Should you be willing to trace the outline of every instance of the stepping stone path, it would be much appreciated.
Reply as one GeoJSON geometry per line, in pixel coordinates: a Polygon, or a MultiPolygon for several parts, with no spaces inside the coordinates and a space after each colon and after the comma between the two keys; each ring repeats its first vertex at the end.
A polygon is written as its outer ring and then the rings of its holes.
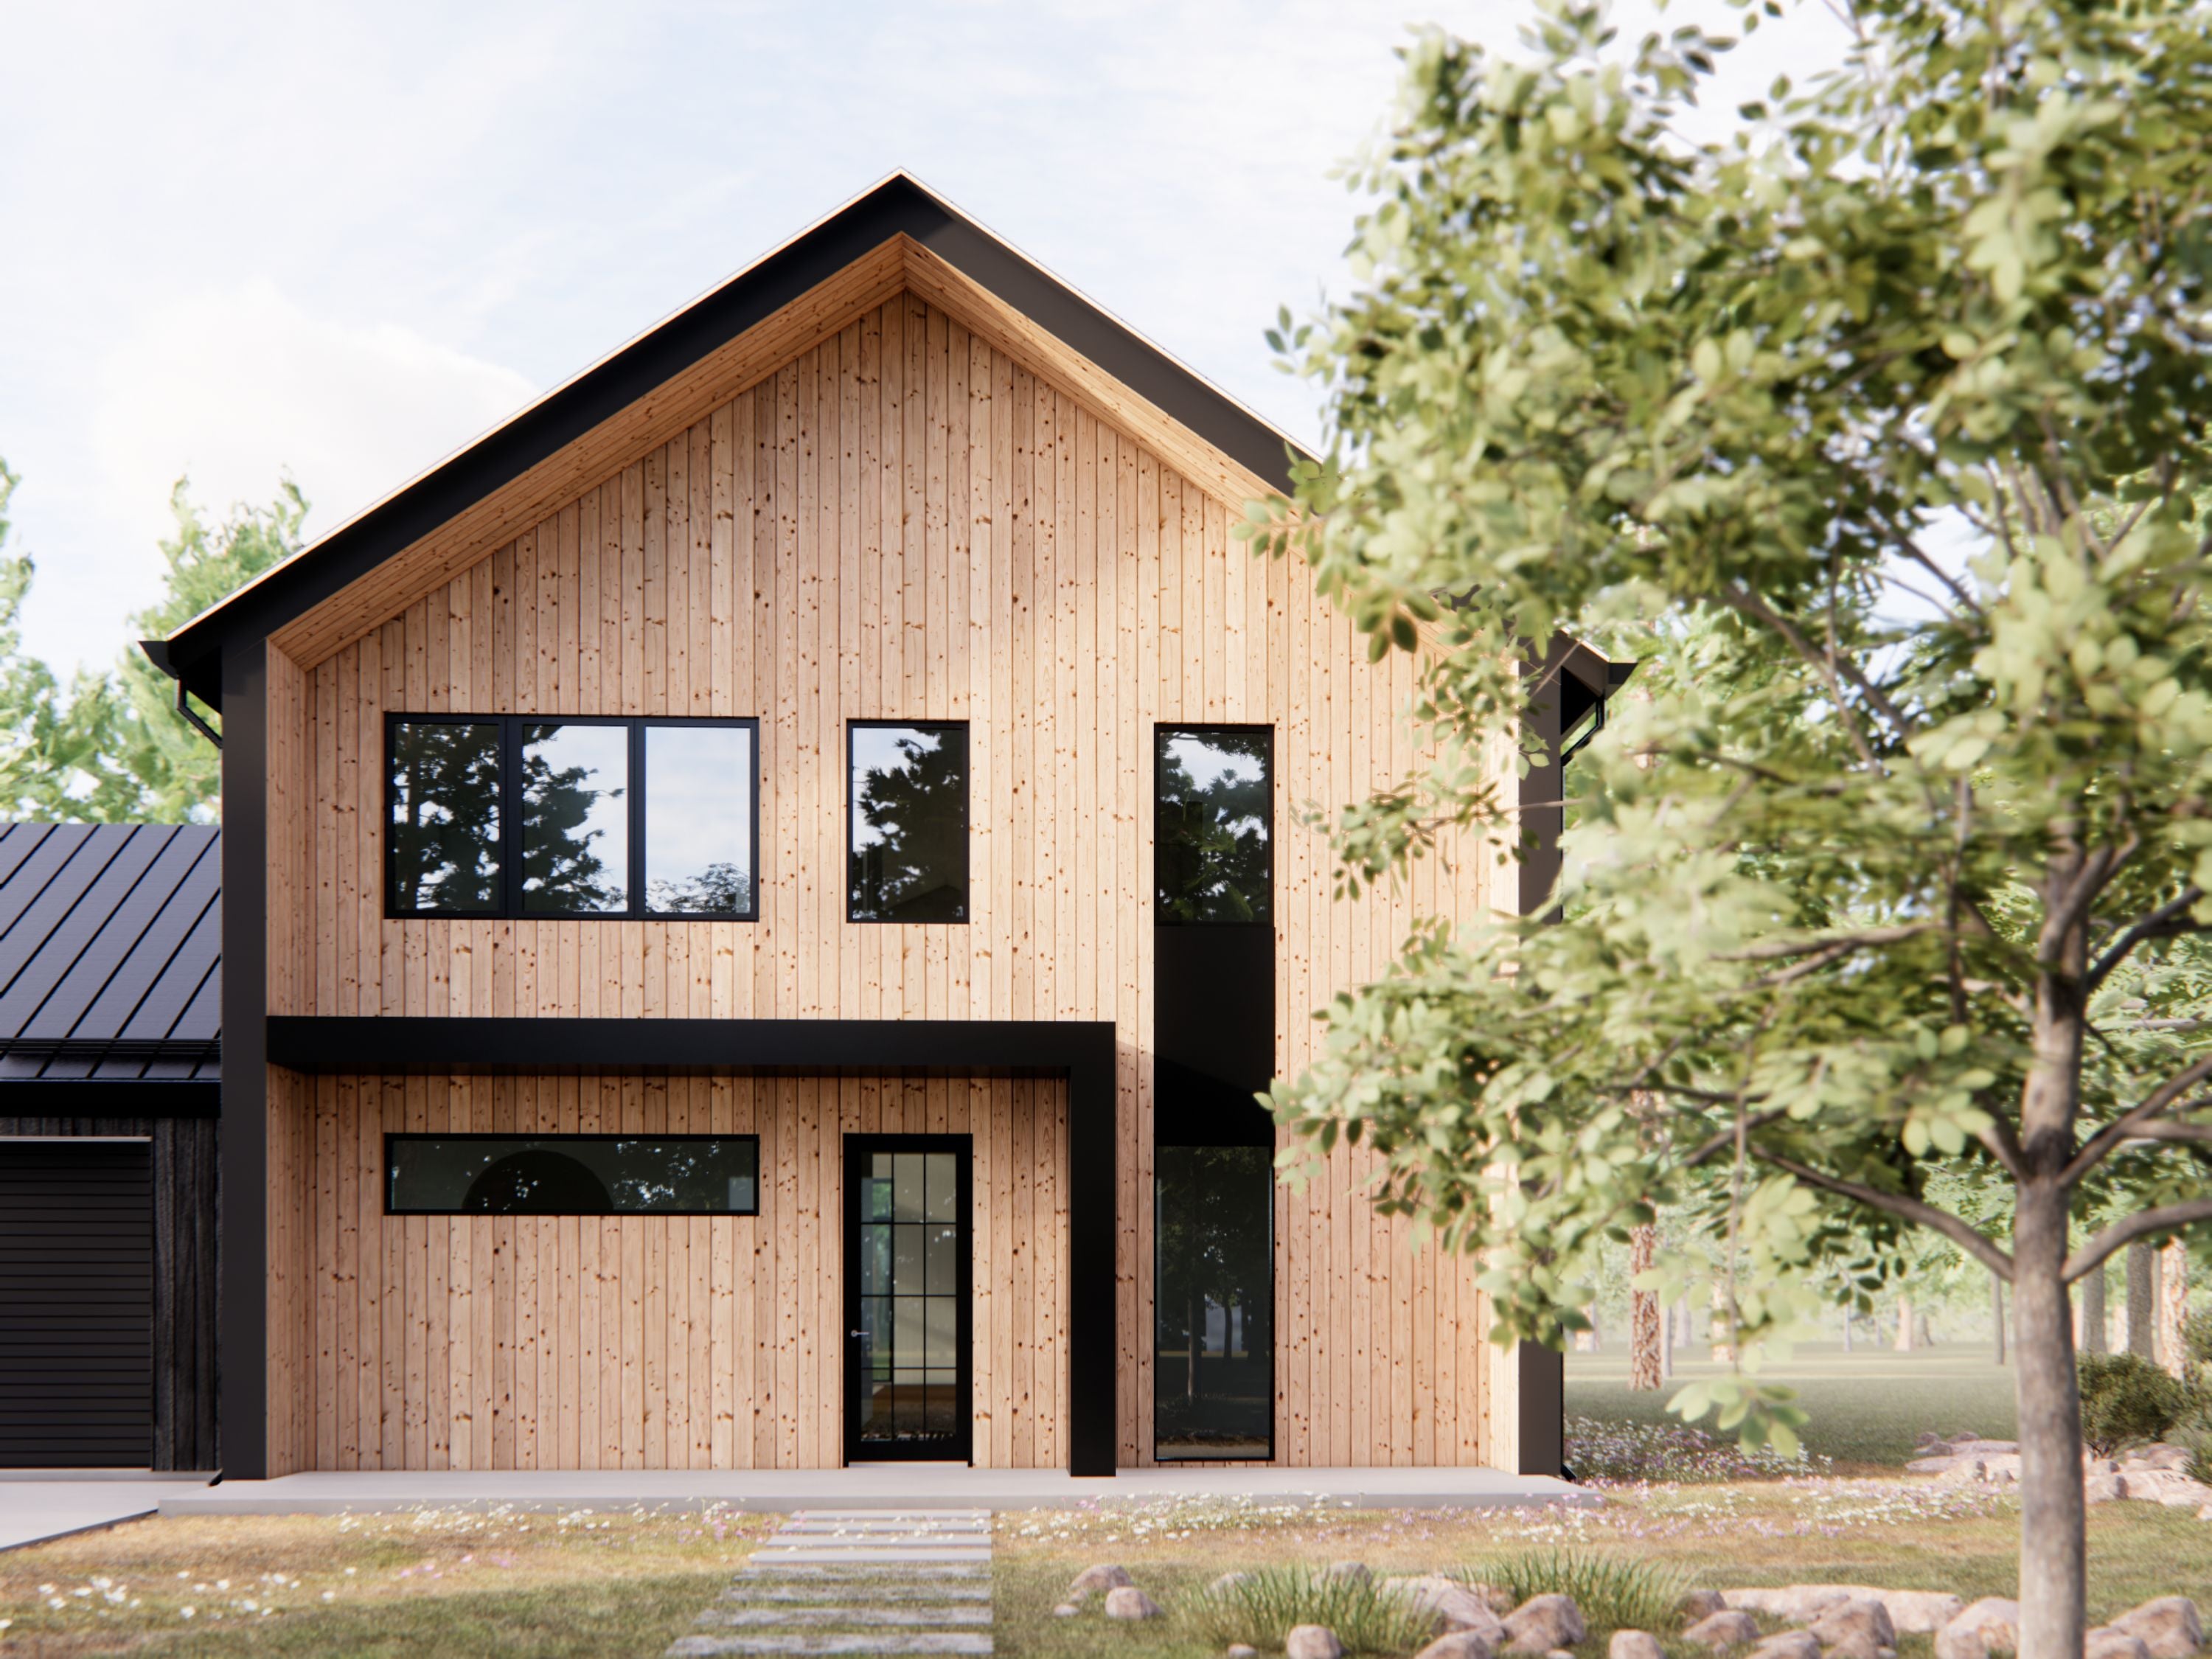
{"type": "Polygon", "coordinates": [[[666,1659],[751,1655],[992,1655],[992,1526],[988,1510],[806,1510],[794,1513],[750,1559],[714,1605],[699,1616],[697,1633],[679,1638],[666,1651],[666,1659]]]}

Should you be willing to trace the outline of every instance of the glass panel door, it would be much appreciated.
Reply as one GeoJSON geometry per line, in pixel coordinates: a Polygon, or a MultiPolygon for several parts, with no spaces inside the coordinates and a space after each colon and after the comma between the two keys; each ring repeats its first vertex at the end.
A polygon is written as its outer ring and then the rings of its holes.
{"type": "Polygon", "coordinates": [[[969,1460],[970,1454],[969,1349],[970,1141],[968,1136],[853,1136],[846,1137],[848,1331],[846,1452],[848,1462],[892,1459],[969,1460]]]}

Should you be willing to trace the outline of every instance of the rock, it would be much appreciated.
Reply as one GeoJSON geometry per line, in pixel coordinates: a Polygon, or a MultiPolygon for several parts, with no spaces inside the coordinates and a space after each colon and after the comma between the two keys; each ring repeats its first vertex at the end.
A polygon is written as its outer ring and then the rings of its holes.
{"type": "Polygon", "coordinates": [[[2193,1454],[2185,1447],[2159,1443],[2127,1451],[2123,1461],[2123,1468],[2139,1468],[2148,1470],[2185,1472],[2192,1462],[2193,1454]]]}
{"type": "Polygon", "coordinates": [[[1809,1632],[1824,1649],[1838,1646],[1852,1636],[1864,1637],[1865,1659],[1872,1659],[1872,1650],[1896,1644],[1896,1631],[1884,1602],[1873,1597],[1853,1597],[1829,1606],[1809,1626],[1809,1632]]]}
{"type": "Polygon", "coordinates": [[[2091,1474],[2084,1481],[2085,1502],[2093,1504],[2118,1500],[2130,1495],[2124,1477],[2116,1474],[2091,1474]]]}
{"type": "Polygon", "coordinates": [[[2149,1650],[2141,1638],[2109,1627],[2100,1627],[2087,1632],[2085,1639],[2085,1659],[2150,1659],[2149,1650]]]}
{"type": "Polygon", "coordinates": [[[2205,1506],[2198,1510],[2197,1517],[2199,1521],[2212,1522],[2212,1503],[2208,1503],[2205,1506]]]}
{"type": "Polygon", "coordinates": [[[1287,1633],[1285,1643],[1285,1659],[1342,1659],[1344,1647],[1334,1631],[1324,1626],[1302,1625],[1292,1627],[1287,1633]]]}
{"type": "Polygon", "coordinates": [[[1231,1644],[1225,1650],[1224,1659],[1257,1659],[1257,1650],[1248,1644],[1231,1644]]]}
{"type": "Polygon", "coordinates": [[[1894,1656],[1895,1650],[1878,1644],[1865,1630],[1850,1630],[1826,1647],[1823,1659],[1880,1659],[1886,1654],[1894,1656]]]}
{"type": "Polygon", "coordinates": [[[2212,1488],[2179,1471],[2148,1468],[2127,1470],[2115,1478],[2122,1484],[2122,1495],[2129,1498],[2152,1501],[2176,1507],[2191,1507],[2212,1501],[2212,1488]]]}
{"type": "Polygon", "coordinates": [[[1219,1576],[1209,1584],[1208,1594],[1213,1595],[1224,1595],[1248,1581],[1249,1574],[1240,1571],[1227,1571],[1219,1576]]]}
{"type": "Polygon", "coordinates": [[[1480,1632],[1492,1649],[1504,1644],[1505,1635],[1503,1625],[1486,1601],[1475,1589],[1438,1574],[1416,1577],[1392,1577],[1382,1580],[1382,1589],[1401,1595],[1421,1609],[1436,1614],[1448,1632],[1471,1630],[1480,1632]]]}
{"type": "Polygon", "coordinates": [[[1493,1659],[1494,1647],[1480,1631],[1468,1630],[1450,1632],[1438,1638],[1419,1650],[1415,1659],[1493,1659]]]}
{"type": "Polygon", "coordinates": [[[1330,1564],[1324,1571],[1324,1577],[1331,1579],[1347,1580],[1365,1583],[1372,1582],[1372,1572],[1364,1563],[1355,1560],[1342,1560],[1330,1564]]]}
{"type": "Polygon", "coordinates": [[[2166,1596],[2149,1601],[2111,1622],[2109,1628],[2142,1641],[2154,1659],[2191,1659],[2203,1648],[2204,1634],[2195,1602],[2185,1596],[2166,1596]]]}
{"type": "Polygon", "coordinates": [[[1820,1644],[1808,1630],[1792,1630],[1767,1637],[1753,1650],[1751,1659],[1821,1659],[1820,1644]]]}
{"type": "Polygon", "coordinates": [[[1086,1568],[1078,1575],[1069,1587],[1069,1599],[1079,1602],[1094,1590],[1107,1590],[1131,1585],[1134,1582],[1124,1568],[1117,1565],[1102,1564],[1086,1568]]]}
{"type": "Polygon", "coordinates": [[[1943,1592],[1897,1591],[1862,1585],[1802,1584],[1773,1589],[1730,1589],[1721,1593],[1728,1607],[1765,1615],[1790,1625],[1810,1625],[1831,1607],[1849,1600],[1876,1600],[1884,1605],[1895,1632],[1902,1634],[1934,1632],[1962,1611],[1963,1604],[1958,1596],[1943,1592]]]}
{"type": "Polygon", "coordinates": [[[1614,1632],[1608,1644],[1607,1659],[1663,1659],[1662,1650],[1655,1638],[1648,1632],[1632,1629],[1620,1629],[1614,1632]]]}
{"type": "Polygon", "coordinates": [[[2018,1601],[2005,1598],[1982,1598],[1962,1610],[1936,1632],[1935,1646],[1936,1659],[1986,1659],[1989,1655],[2012,1653],[2017,1650],[2020,1610],[2018,1601]]]}
{"type": "Polygon", "coordinates": [[[1103,1609],[1107,1617],[1121,1620],[1146,1620],[1160,1616],[1163,1611],[1146,1593],[1132,1585],[1124,1584],[1108,1589],[1103,1609]]]}
{"type": "Polygon", "coordinates": [[[1683,1633],[1683,1639],[1718,1651],[1757,1640],[1759,1633],[1757,1624],[1747,1611],[1725,1610],[1709,1615],[1689,1626],[1683,1633]]]}
{"type": "Polygon", "coordinates": [[[1503,1620],[1509,1651],[1543,1655],[1555,1649],[1571,1648],[1586,1639],[1587,1632],[1581,1613],[1571,1598],[1558,1594],[1543,1594],[1530,1598],[1503,1620]]]}
{"type": "Polygon", "coordinates": [[[1063,1602],[1054,1607],[1053,1611],[1055,1617],[1070,1617],[1078,1615],[1081,1610],[1079,1606],[1072,1602],[1063,1602]]]}
{"type": "Polygon", "coordinates": [[[1727,1603],[1720,1592],[1708,1589],[1692,1589],[1683,1595],[1679,1609],[1686,1624],[1692,1624],[1726,1609],[1727,1603]]]}

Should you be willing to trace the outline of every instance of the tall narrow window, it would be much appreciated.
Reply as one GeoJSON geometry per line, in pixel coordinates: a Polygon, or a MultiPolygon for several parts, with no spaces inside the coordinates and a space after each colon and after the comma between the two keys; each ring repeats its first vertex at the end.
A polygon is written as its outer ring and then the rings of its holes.
{"type": "Polygon", "coordinates": [[[529,914],[620,911],[628,908],[629,743],[624,725],[530,723],[521,726],[522,908],[529,914]]]}
{"type": "Polygon", "coordinates": [[[968,918],[968,732],[965,724],[914,725],[854,722],[848,729],[850,784],[848,917],[854,921],[964,922],[968,918]]]}
{"type": "Polygon", "coordinates": [[[1270,1146],[1159,1146],[1156,1148],[1155,1453],[1158,1459],[1267,1458],[1272,1455],[1273,1389],[1273,1153],[1270,1146]]]}
{"type": "Polygon", "coordinates": [[[741,917],[755,915],[754,849],[756,840],[754,732],[749,725],[652,725],[645,728],[645,893],[647,908],[655,914],[741,917]]]}
{"type": "Polygon", "coordinates": [[[388,758],[387,866],[392,908],[398,912],[477,913],[497,910],[501,895],[501,726],[495,721],[401,720],[392,724],[388,758]]]}
{"type": "Polygon", "coordinates": [[[1161,727],[1158,732],[1156,794],[1156,902],[1161,924],[1265,924],[1272,920],[1272,730],[1249,727],[1161,727]]]}

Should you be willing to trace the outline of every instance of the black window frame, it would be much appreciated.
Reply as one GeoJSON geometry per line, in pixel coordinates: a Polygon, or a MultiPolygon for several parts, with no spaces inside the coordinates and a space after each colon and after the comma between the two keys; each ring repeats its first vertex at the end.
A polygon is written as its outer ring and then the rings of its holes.
{"type": "Polygon", "coordinates": [[[386,711],[384,728],[382,850],[385,919],[459,919],[507,921],[696,921],[758,922],[763,880],[760,820],[763,775],[758,718],[539,714],[426,713],[386,711]],[[411,908],[397,905],[396,842],[390,831],[397,801],[392,762],[397,728],[403,724],[495,725],[499,729],[500,763],[499,904],[490,908],[473,910],[411,908]],[[751,893],[750,908],[743,913],[653,910],[646,904],[646,832],[648,787],[646,732],[653,727],[744,728],[750,733],[752,762],[750,821],[751,893]],[[619,909],[563,910],[524,908],[521,797],[523,728],[543,726],[594,726],[627,728],[626,907],[619,909]]]}
{"type": "Polygon", "coordinates": [[[1276,926],[1273,906],[1277,886],[1276,834],[1277,749],[1275,724],[1264,722],[1185,721],[1155,720],[1154,725],[1152,797],[1153,817],[1153,869],[1151,875],[1152,911],[1155,925],[1161,927],[1218,929],[1251,928],[1273,933],[1276,926]],[[1209,734],[1263,735],[1267,740],[1267,905],[1266,917],[1249,921],[1216,920],[1185,920],[1170,915],[1160,902],[1158,812],[1166,739],[1179,735],[1205,736],[1209,734]]]}
{"type": "Polygon", "coordinates": [[[383,1135],[383,1213],[389,1217],[459,1217],[494,1220],[519,1215],[527,1218],[551,1218],[566,1216],[653,1218],[757,1218],[761,1215],[764,1185],[758,1133],[674,1133],[647,1131],[574,1133],[513,1131],[475,1132],[389,1131],[383,1135]],[[648,1210],[629,1209],[491,1212],[462,1209],[399,1208],[393,1204],[398,1168],[393,1156],[396,1145],[416,1141],[497,1141],[584,1142],[587,1141],[717,1142],[750,1142],[754,1165],[752,1207],[747,1210],[648,1210]]]}
{"type": "Polygon", "coordinates": [[[847,720],[844,750],[846,853],[843,879],[847,897],[845,921],[850,925],[906,927],[924,926],[965,927],[972,921],[972,860],[974,757],[971,722],[966,720],[869,718],[847,720]],[[854,734],[861,729],[958,730],[963,735],[964,754],[961,812],[961,915],[956,919],[921,921],[854,915],[856,893],[851,872],[857,850],[854,844],[856,810],[854,750],[854,734]]]}

